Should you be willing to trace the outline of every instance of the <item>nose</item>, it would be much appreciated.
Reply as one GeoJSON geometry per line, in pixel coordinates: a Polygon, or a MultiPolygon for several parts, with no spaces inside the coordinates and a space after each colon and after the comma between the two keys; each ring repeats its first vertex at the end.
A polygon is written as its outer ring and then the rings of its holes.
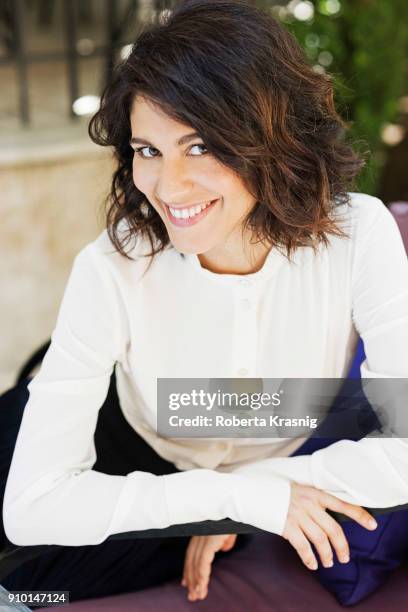
{"type": "Polygon", "coordinates": [[[189,195],[192,191],[193,183],[185,167],[183,160],[171,161],[169,160],[162,163],[157,179],[155,192],[157,197],[162,201],[171,204],[183,203],[188,199],[189,195]]]}

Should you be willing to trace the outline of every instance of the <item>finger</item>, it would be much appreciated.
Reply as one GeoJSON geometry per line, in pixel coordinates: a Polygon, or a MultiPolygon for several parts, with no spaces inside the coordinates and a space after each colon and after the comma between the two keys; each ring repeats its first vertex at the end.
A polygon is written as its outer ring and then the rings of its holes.
{"type": "Polygon", "coordinates": [[[312,516],[307,515],[301,520],[300,527],[307,538],[315,547],[318,553],[324,567],[328,568],[333,566],[333,552],[327,535],[321,527],[317,524],[312,516]]]}
{"type": "Polygon", "coordinates": [[[225,541],[222,547],[221,546],[221,550],[225,552],[231,550],[235,544],[237,536],[237,534],[231,534],[225,541]]]}
{"type": "Polygon", "coordinates": [[[185,576],[186,584],[188,591],[188,596],[192,592],[194,588],[193,565],[193,561],[197,544],[197,537],[195,536],[191,538],[191,539],[187,548],[185,560],[185,576]]]}
{"type": "Polygon", "coordinates": [[[200,598],[204,598],[208,592],[208,585],[210,578],[212,568],[212,564],[216,553],[220,548],[220,542],[215,542],[207,539],[200,551],[201,554],[199,560],[196,573],[197,577],[197,593],[200,598]]]}
{"type": "Polygon", "coordinates": [[[336,512],[339,512],[354,520],[365,528],[372,530],[376,528],[377,524],[373,516],[366,510],[360,506],[348,503],[324,492],[321,492],[325,507],[336,512]]]}
{"type": "Polygon", "coordinates": [[[213,563],[216,552],[220,550],[228,536],[224,535],[220,535],[216,536],[212,536],[205,538],[203,545],[199,552],[200,552],[196,565],[197,591],[199,598],[203,599],[208,594],[208,585],[210,578],[213,563]]]}
{"type": "Polygon", "coordinates": [[[198,539],[192,563],[193,584],[193,588],[191,592],[191,600],[194,601],[202,598],[202,583],[208,584],[209,575],[206,581],[204,579],[207,573],[206,566],[206,559],[208,556],[208,551],[214,550],[218,550],[220,543],[217,539],[220,536],[203,536],[198,539]]]}
{"type": "Polygon", "coordinates": [[[293,547],[294,547],[302,561],[308,569],[317,570],[318,564],[310,543],[304,534],[297,525],[295,526],[290,526],[288,540],[293,547]]]}
{"type": "Polygon", "coordinates": [[[185,557],[184,566],[184,571],[183,576],[185,584],[188,590],[190,589],[191,578],[191,574],[192,558],[196,544],[195,543],[195,537],[191,538],[187,548],[185,557]]]}
{"type": "Polygon", "coordinates": [[[321,508],[316,508],[314,516],[315,520],[326,533],[332,546],[336,552],[336,555],[340,563],[347,563],[350,558],[350,553],[348,541],[340,524],[321,508]]]}
{"type": "Polygon", "coordinates": [[[193,562],[193,587],[192,592],[197,600],[199,597],[199,586],[200,578],[199,580],[200,569],[200,565],[202,562],[202,552],[209,538],[207,537],[201,537],[197,544],[195,551],[193,562]]]}
{"type": "Polygon", "coordinates": [[[187,587],[189,586],[190,580],[191,569],[192,561],[192,557],[193,557],[196,544],[195,537],[192,537],[187,547],[185,556],[184,567],[183,577],[187,587]]]}

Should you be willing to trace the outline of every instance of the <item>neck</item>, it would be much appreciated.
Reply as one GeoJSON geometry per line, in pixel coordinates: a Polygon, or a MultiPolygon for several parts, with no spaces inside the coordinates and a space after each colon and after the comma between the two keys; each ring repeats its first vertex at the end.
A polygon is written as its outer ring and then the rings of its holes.
{"type": "Polygon", "coordinates": [[[226,243],[216,247],[207,252],[197,255],[202,267],[217,274],[231,274],[244,275],[258,272],[263,266],[272,245],[261,242],[251,243],[244,241],[240,244],[231,245],[226,243]]]}

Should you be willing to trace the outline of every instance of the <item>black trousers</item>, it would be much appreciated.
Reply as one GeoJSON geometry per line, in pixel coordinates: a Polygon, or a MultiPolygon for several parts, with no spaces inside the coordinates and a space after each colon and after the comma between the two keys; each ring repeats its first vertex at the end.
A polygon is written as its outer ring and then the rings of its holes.
{"type": "MultiPolygon", "coordinates": [[[[8,590],[37,590],[46,591],[63,590],[70,591],[70,601],[80,600],[139,590],[176,578],[181,579],[186,548],[190,538],[186,536],[174,537],[106,541],[98,545],[74,546],[64,546],[24,563],[0,582],[8,590]]],[[[113,475],[125,475],[136,470],[145,471],[160,475],[174,473],[179,471],[174,465],[160,457],[128,424],[121,411],[116,390],[116,381],[113,373],[106,400],[100,410],[94,436],[97,458],[92,470],[113,475]]],[[[2,509],[5,487],[15,444],[23,413],[28,397],[27,385],[30,379],[26,380],[0,397],[0,500],[2,509]]],[[[242,534],[237,537],[236,545],[231,551],[218,553],[215,562],[223,556],[232,554],[246,544],[252,536],[242,534]]],[[[1,518],[0,523],[0,540],[3,547],[7,542],[1,518]]]]}

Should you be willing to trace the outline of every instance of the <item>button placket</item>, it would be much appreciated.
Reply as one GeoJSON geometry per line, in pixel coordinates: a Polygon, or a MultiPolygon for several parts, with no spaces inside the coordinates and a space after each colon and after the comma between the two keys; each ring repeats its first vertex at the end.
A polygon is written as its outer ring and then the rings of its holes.
{"type": "Polygon", "coordinates": [[[239,377],[243,377],[248,376],[249,372],[247,368],[240,368],[237,372],[237,373],[239,377]]]}
{"type": "Polygon", "coordinates": [[[251,301],[247,298],[242,298],[240,304],[241,304],[241,308],[245,310],[246,311],[250,310],[251,306],[251,301]]]}
{"type": "Polygon", "coordinates": [[[256,359],[256,311],[255,306],[256,302],[254,292],[254,283],[249,279],[240,279],[235,289],[235,314],[234,337],[234,353],[233,357],[234,369],[234,375],[240,377],[250,376],[255,367],[256,359]]]}

